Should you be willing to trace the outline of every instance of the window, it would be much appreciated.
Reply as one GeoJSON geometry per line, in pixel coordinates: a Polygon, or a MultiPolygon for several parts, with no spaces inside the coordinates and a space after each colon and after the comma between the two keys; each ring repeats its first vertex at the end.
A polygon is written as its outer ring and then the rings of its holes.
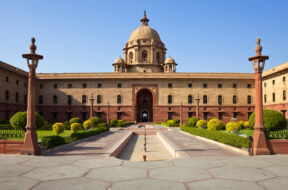
{"type": "Polygon", "coordinates": [[[218,88],[222,88],[222,84],[220,82],[218,85],[218,88]]]}
{"type": "Polygon", "coordinates": [[[274,85],[275,84],[275,80],[272,80],[272,84],[274,85]]]}
{"type": "Polygon", "coordinates": [[[233,97],[233,104],[237,104],[237,96],[235,94],[233,97]]]}
{"type": "Polygon", "coordinates": [[[58,99],[56,95],[54,95],[53,98],[53,104],[57,104],[58,103],[58,99]]]}
{"type": "Polygon", "coordinates": [[[133,61],[133,53],[131,51],[129,54],[129,62],[132,63],[133,61]]]}
{"type": "Polygon", "coordinates": [[[188,116],[189,118],[193,117],[193,112],[188,112],[188,116]]]}
{"type": "Polygon", "coordinates": [[[237,112],[233,112],[233,118],[237,119],[238,113],[237,112]]]}
{"type": "Polygon", "coordinates": [[[101,95],[97,95],[97,103],[100,104],[101,104],[101,95]]]}
{"type": "Polygon", "coordinates": [[[42,89],[43,88],[43,84],[39,84],[39,88],[42,89]]]}
{"type": "Polygon", "coordinates": [[[6,77],[6,81],[8,84],[9,80],[9,77],[7,75],[6,77]]]}
{"type": "Polygon", "coordinates": [[[85,83],[83,83],[82,87],[85,88],[87,87],[87,84],[85,83]]]}
{"type": "Polygon", "coordinates": [[[16,84],[18,87],[19,84],[19,80],[16,80],[16,84]]]}
{"type": "Polygon", "coordinates": [[[287,81],[286,80],[286,77],[284,75],[283,77],[283,82],[287,81]]]}
{"type": "Polygon", "coordinates": [[[96,116],[100,118],[101,118],[101,114],[102,116],[101,112],[97,112],[96,116]]]}
{"type": "Polygon", "coordinates": [[[168,112],[168,120],[172,120],[173,117],[172,112],[168,112]]]}
{"type": "Polygon", "coordinates": [[[24,94],[24,104],[27,104],[27,94],[24,94]]]}
{"type": "Polygon", "coordinates": [[[67,120],[70,120],[72,117],[72,113],[71,112],[67,112],[67,120]]]}
{"type": "Polygon", "coordinates": [[[223,116],[223,112],[219,112],[218,115],[218,119],[221,120],[222,120],[223,116]]]}
{"type": "Polygon", "coordinates": [[[118,83],[118,88],[122,88],[122,84],[120,83],[118,83]]]}
{"type": "Polygon", "coordinates": [[[121,112],[117,112],[117,120],[121,120],[121,112]]]}
{"type": "Polygon", "coordinates": [[[72,84],[70,82],[68,85],[68,88],[72,88],[72,84]]]}
{"type": "Polygon", "coordinates": [[[87,101],[87,99],[86,95],[82,95],[82,102],[84,105],[87,101]]]}
{"type": "Polygon", "coordinates": [[[168,104],[172,104],[172,95],[168,95],[168,104]]]}
{"type": "Polygon", "coordinates": [[[286,91],[284,89],[283,94],[283,99],[285,102],[286,98],[286,91]]]}
{"type": "Polygon", "coordinates": [[[117,98],[117,104],[121,104],[122,103],[122,99],[121,95],[118,95],[117,98]]]}
{"type": "Polygon", "coordinates": [[[87,118],[87,112],[82,112],[82,121],[85,121],[87,118]]]}
{"type": "Polygon", "coordinates": [[[5,119],[8,120],[9,120],[10,116],[9,118],[9,110],[6,110],[5,113],[5,119]]]}
{"type": "Polygon", "coordinates": [[[276,97],[275,99],[275,93],[273,91],[272,97],[272,101],[275,102],[276,97]]]}
{"type": "Polygon", "coordinates": [[[9,93],[7,89],[5,92],[5,100],[8,101],[9,101],[9,93]]]}
{"type": "Polygon", "coordinates": [[[266,87],[266,82],[264,82],[264,87],[266,87]]]}
{"type": "Polygon", "coordinates": [[[71,105],[72,103],[72,99],[71,95],[68,95],[68,100],[67,98],[68,102],[67,101],[68,105],[71,105]]]}
{"type": "Polygon", "coordinates": [[[251,88],[251,84],[247,84],[247,88],[251,88]]]}
{"type": "Polygon", "coordinates": [[[17,104],[19,101],[19,93],[17,91],[16,93],[15,100],[17,104]]]}
{"type": "Polygon", "coordinates": [[[168,88],[172,88],[173,84],[172,86],[172,83],[168,83],[168,88]]]}
{"type": "Polygon", "coordinates": [[[58,86],[55,82],[54,84],[54,88],[58,88],[58,86]]]}
{"type": "Polygon", "coordinates": [[[43,104],[43,96],[41,95],[39,95],[39,104],[43,104]]]}
{"type": "Polygon", "coordinates": [[[27,87],[27,82],[25,82],[24,85],[24,87],[27,87]]]}
{"type": "Polygon", "coordinates": [[[264,103],[268,102],[267,101],[267,97],[265,93],[264,98],[264,103]]]}
{"type": "Polygon", "coordinates": [[[188,88],[192,88],[192,83],[189,83],[188,86],[188,88]]]}
{"type": "Polygon", "coordinates": [[[252,112],[248,112],[248,121],[250,117],[251,116],[252,112]]]}
{"type": "Polygon", "coordinates": [[[100,83],[98,83],[97,87],[100,88],[102,88],[102,84],[100,83]]]}
{"type": "Polygon", "coordinates": [[[158,62],[159,64],[161,60],[161,56],[159,52],[157,52],[156,57],[157,64],[158,62]]]}
{"type": "Polygon", "coordinates": [[[218,97],[218,104],[221,105],[222,105],[222,96],[220,94],[218,97]]]}
{"type": "Polygon", "coordinates": [[[53,112],[53,121],[56,121],[57,119],[57,112],[53,112]]]}
{"type": "Polygon", "coordinates": [[[192,95],[189,95],[188,98],[188,104],[192,104],[193,100],[193,99],[192,95]]]}
{"type": "Polygon", "coordinates": [[[203,104],[207,104],[207,95],[204,95],[203,98],[203,104]]]}
{"type": "Polygon", "coordinates": [[[208,113],[206,112],[204,112],[204,120],[208,120],[208,113]]]}
{"type": "Polygon", "coordinates": [[[145,63],[147,62],[147,51],[145,50],[143,51],[142,52],[142,62],[145,63]]]}
{"type": "Polygon", "coordinates": [[[237,84],[235,82],[233,85],[233,88],[237,88],[237,84]]]}
{"type": "Polygon", "coordinates": [[[247,103],[250,104],[251,104],[252,100],[251,101],[251,96],[249,94],[247,98],[247,103]]]}
{"type": "Polygon", "coordinates": [[[207,84],[205,82],[203,85],[203,88],[207,88],[207,84]]]}

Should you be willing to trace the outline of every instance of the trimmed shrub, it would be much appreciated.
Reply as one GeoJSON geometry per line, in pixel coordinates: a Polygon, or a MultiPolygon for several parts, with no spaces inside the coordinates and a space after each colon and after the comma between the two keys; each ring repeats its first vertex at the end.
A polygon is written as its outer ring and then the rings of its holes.
{"type": "Polygon", "coordinates": [[[201,128],[206,129],[207,127],[207,121],[205,120],[198,120],[196,126],[197,128],[201,128]]]}
{"type": "Polygon", "coordinates": [[[69,121],[70,124],[77,123],[81,124],[81,119],[78,117],[73,117],[75,118],[71,118],[69,121]]]}
{"type": "Polygon", "coordinates": [[[251,129],[249,123],[249,121],[245,121],[247,122],[244,122],[244,128],[247,129],[251,129]]]}
{"type": "Polygon", "coordinates": [[[115,119],[112,119],[110,122],[110,124],[117,124],[119,122],[115,119]]]}
{"type": "Polygon", "coordinates": [[[125,120],[119,120],[116,122],[123,124],[125,123],[125,120]]]}
{"type": "Polygon", "coordinates": [[[161,122],[154,122],[154,125],[161,125],[161,122]]]}
{"type": "Polygon", "coordinates": [[[215,130],[213,131],[217,130],[221,130],[223,127],[223,122],[222,124],[221,120],[217,119],[210,119],[207,124],[207,129],[210,130],[215,130]]]}
{"type": "MultiPolygon", "coordinates": [[[[15,129],[21,129],[25,130],[25,129],[27,122],[27,112],[18,112],[16,113],[10,118],[10,122],[11,126],[15,129]]],[[[44,125],[44,120],[42,116],[38,113],[36,111],[35,115],[36,121],[36,127],[38,128],[42,128],[44,125]]]]}
{"type": "Polygon", "coordinates": [[[83,127],[86,129],[89,129],[93,127],[94,125],[92,121],[91,120],[87,120],[83,123],[83,127]]]}
{"type": "Polygon", "coordinates": [[[80,131],[76,133],[72,133],[71,136],[72,139],[77,139],[75,140],[85,138],[101,133],[109,130],[109,128],[107,127],[99,127],[97,128],[92,130],[84,131],[80,131]]]}
{"type": "Polygon", "coordinates": [[[174,125],[175,123],[175,121],[173,120],[168,120],[167,123],[169,125],[174,125]]]}
{"type": "Polygon", "coordinates": [[[52,128],[54,133],[58,136],[60,134],[64,132],[65,128],[63,123],[56,123],[54,124],[53,124],[52,128]]]}
{"type": "Polygon", "coordinates": [[[180,120],[178,119],[174,119],[174,124],[179,124],[180,122],[180,120]]]}
{"type": "Polygon", "coordinates": [[[95,128],[97,125],[97,124],[101,123],[101,118],[99,117],[92,117],[88,120],[91,120],[95,128]]]}
{"type": "Polygon", "coordinates": [[[190,125],[188,126],[196,127],[197,121],[200,120],[198,117],[190,117],[192,118],[188,118],[187,123],[190,125]]]}
{"type": "Polygon", "coordinates": [[[213,140],[226,144],[240,148],[244,147],[245,148],[249,148],[249,145],[250,143],[248,138],[242,137],[240,136],[227,133],[224,133],[220,131],[210,131],[205,129],[188,127],[187,126],[183,126],[182,125],[181,130],[189,133],[195,135],[199,136],[213,140]]]}
{"type": "Polygon", "coordinates": [[[74,123],[72,124],[71,125],[71,131],[72,133],[76,133],[77,131],[81,130],[81,125],[78,123],[74,123]]]}
{"type": "MultiPolygon", "coordinates": [[[[267,131],[275,131],[285,129],[287,124],[286,125],[286,120],[282,113],[278,112],[274,110],[270,110],[264,109],[263,117],[264,123],[264,129],[267,131]]],[[[249,126],[252,130],[254,128],[255,122],[255,112],[254,112],[250,115],[249,122],[249,126]]]]}
{"type": "Polygon", "coordinates": [[[100,123],[96,126],[99,127],[108,127],[107,123],[100,123]]]}
{"type": "Polygon", "coordinates": [[[52,148],[56,146],[62,145],[66,143],[64,138],[60,136],[45,136],[47,137],[43,137],[41,143],[41,145],[47,147],[48,149],[52,148]]]}
{"type": "Polygon", "coordinates": [[[229,133],[233,133],[233,134],[239,131],[241,128],[240,122],[230,121],[232,122],[227,123],[226,126],[226,131],[229,133]]]}
{"type": "Polygon", "coordinates": [[[240,124],[241,129],[244,129],[244,127],[245,129],[244,124],[246,122],[242,121],[237,122],[240,124]]]}

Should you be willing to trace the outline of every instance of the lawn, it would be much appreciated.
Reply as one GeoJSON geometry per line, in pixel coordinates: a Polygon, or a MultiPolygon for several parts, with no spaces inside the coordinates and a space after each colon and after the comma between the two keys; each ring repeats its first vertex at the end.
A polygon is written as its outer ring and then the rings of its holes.
{"type": "Polygon", "coordinates": [[[248,136],[251,136],[252,138],[254,131],[255,130],[244,129],[246,130],[240,130],[239,132],[240,134],[244,134],[248,136]]]}
{"type": "MultiPolygon", "coordinates": [[[[42,130],[44,131],[40,130],[42,131],[37,131],[38,139],[40,140],[45,136],[50,136],[55,135],[52,130],[42,130]]],[[[64,130],[66,131],[58,136],[60,136],[65,137],[70,136],[72,132],[69,130],[64,130]]],[[[23,137],[7,137],[8,140],[22,140],[25,138],[23,137]]]]}

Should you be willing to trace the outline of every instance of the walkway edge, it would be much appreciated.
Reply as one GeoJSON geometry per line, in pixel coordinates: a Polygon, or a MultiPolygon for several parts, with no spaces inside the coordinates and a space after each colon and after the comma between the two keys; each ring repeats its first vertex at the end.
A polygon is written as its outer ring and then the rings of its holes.
{"type": "Polygon", "coordinates": [[[114,144],[114,146],[113,146],[105,152],[105,153],[109,155],[109,157],[117,157],[125,146],[130,140],[134,133],[135,132],[130,131],[132,132],[128,132],[124,137],[114,144]]]}
{"type": "Polygon", "coordinates": [[[240,154],[247,155],[245,156],[250,156],[248,149],[241,149],[228,145],[212,140],[202,137],[188,133],[180,130],[180,133],[184,134],[197,139],[214,144],[221,147],[231,151],[236,152],[240,154]]]}

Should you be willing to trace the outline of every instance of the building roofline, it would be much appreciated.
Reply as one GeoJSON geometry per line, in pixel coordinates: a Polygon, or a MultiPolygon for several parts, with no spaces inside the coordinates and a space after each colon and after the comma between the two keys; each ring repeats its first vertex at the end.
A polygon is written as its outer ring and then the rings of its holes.
{"type": "Polygon", "coordinates": [[[23,70],[13,66],[4,62],[0,61],[0,68],[11,72],[16,73],[22,76],[27,77],[28,77],[28,72],[27,72],[23,70]]]}
{"type": "Polygon", "coordinates": [[[267,77],[278,72],[282,71],[286,69],[288,69],[288,62],[285,63],[272,68],[265,71],[264,71],[262,76],[265,77],[267,77]]]}

